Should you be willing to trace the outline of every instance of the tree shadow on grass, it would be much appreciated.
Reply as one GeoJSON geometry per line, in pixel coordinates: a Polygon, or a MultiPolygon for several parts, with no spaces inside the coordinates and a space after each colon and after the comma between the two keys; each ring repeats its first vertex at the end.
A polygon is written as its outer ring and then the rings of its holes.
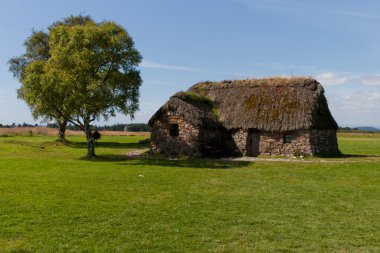
{"type": "MultiPolygon", "coordinates": [[[[121,149],[144,149],[149,147],[149,145],[144,143],[131,143],[111,142],[96,142],[95,145],[95,149],[98,148],[102,148],[121,149]]],[[[66,144],[66,145],[73,148],[87,148],[87,143],[85,142],[73,142],[71,141],[66,144]]]]}
{"type": "Polygon", "coordinates": [[[180,168],[187,168],[208,169],[234,169],[239,168],[246,167],[251,163],[244,161],[226,161],[207,159],[193,159],[177,160],[155,159],[134,159],[129,163],[117,163],[120,165],[126,165],[131,164],[139,166],[151,166],[167,168],[171,167],[180,168]]]}
{"type": "Polygon", "coordinates": [[[231,169],[247,167],[253,162],[241,161],[224,161],[216,159],[171,159],[148,157],[150,156],[131,157],[127,155],[122,155],[107,154],[103,155],[100,155],[89,161],[96,162],[116,162],[117,165],[126,166],[147,166],[169,168],[186,168],[209,169],[231,169]]]}
{"type": "Polygon", "coordinates": [[[343,156],[342,154],[343,158],[380,158],[380,155],[374,155],[358,154],[343,154],[343,156]]]}
{"type": "Polygon", "coordinates": [[[349,158],[380,158],[380,155],[376,155],[358,154],[341,154],[337,155],[327,154],[320,154],[322,155],[317,155],[314,157],[323,158],[344,158],[342,159],[349,158]]]}
{"type": "Polygon", "coordinates": [[[113,162],[128,161],[133,159],[133,158],[127,155],[119,154],[105,154],[101,155],[97,155],[97,156],[90,159],[89,159],[85,156],[84,156],[78,159],[82,160],[85,160],[93,162],[113,162]]]}

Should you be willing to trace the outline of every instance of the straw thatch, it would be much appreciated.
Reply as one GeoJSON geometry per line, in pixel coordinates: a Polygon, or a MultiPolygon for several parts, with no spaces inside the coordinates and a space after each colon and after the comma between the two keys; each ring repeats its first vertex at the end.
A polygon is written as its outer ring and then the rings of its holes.
{"type": "Polygon", "coordinates": [[[218,121],[216,113],[213,102],[209,98],[202,96],[189,92],[178,92],[171,97],[152,117],[149,121],[149,125],[152,126],[155,120],[159,118],[164,112],[169,111],[175,111],[177,115],[180,115],[193,125],[197,127],[215,127],[220,126],[220,122],[218,121]]]}
{"type": "MultiPolygon", "coordinates": [[[[261,130],[282,132],[300,129],[337,129],[338,127],[329,110],[325,96],[323,87],[315,80],[310,78],[277,78],[257,79],[215,82],[204,82],[193,85],[188,91],[211,99],[219,115],[218,119],[225,128],[230,129],[257,129],[261,130]]],[[[168,103],[173,103],[175,98],[172,97],[168,103]]],[[[196,113],[189,111],[189,115],[196,113]]]]}

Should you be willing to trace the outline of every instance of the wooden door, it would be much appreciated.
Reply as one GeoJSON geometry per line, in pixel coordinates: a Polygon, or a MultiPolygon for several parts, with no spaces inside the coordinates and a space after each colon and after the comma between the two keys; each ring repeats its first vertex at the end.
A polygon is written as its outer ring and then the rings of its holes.
{"type": "Polygon", "coordinates": [[[260,142],[260,132],[256,130],[250,130],[248,134],[248,143],[247,155],[250,156],[256,157],[257,156],[260,154],[259,146],[260,142]]]}

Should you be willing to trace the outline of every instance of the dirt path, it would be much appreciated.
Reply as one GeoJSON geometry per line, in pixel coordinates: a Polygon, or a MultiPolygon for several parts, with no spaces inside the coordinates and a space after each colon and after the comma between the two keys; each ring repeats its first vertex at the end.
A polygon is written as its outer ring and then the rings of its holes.
{"type": "Polygon", "coordinates": [[[312,162],[312,161],[299,158],[268,158],[250,157],[238,157],[236,158],[221,158],[221,160],[230,161],[244,161],[253,162],[260,161],[279,162],[312,162]]]}

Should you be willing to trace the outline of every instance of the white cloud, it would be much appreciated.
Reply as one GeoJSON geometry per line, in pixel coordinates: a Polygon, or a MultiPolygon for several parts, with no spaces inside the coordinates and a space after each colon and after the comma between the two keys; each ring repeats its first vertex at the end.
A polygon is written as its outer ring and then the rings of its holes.
{"type": "Polygon", "coordinates": [[[203,70],[196,68],[187,67],[181,66],[173,65],[158,63],[146,60],[143,60],[140,66],[144,68],[161,69],[171,70],[184,71],[199,72],[203,72],[203,70]]]}
{"type": "Polygon", "coordinates": [[[337,121],[339,125],[344,126],[361,126],[365,125],[374,126],[380,126],[380,109],[380,91],[376,90],[356,91],[352,90],[348,92],[345,88],[342,92],[331,94],[330,93],[331,97],[328,96],[328,100],[330,101],[329,105],[333,115],[337,121]]]}
{"type": "Polygon", "coordinates": [[[367,109],[378,109],[380,106],[380,92],[367,92],[365,93],[361,92],[357,92],[355,93],[351,93],[345,94],[342,96],[342,100],[341,102],[342,108],[349,109],[360,109],[358,110],[367,109]]]}
{"type": "Polygon", "coordinates": [[[361,83],[367,85],[380,85],[380,75],[378,74],[370,76],[365,76],[361,78],[361,83]]]}
{"type": "Polygon", "coordinates": [[[331,72],[326,72],[322,73],[315,75],[315,78],[323,85],[337,85],[346,83],[353,80],[355,78],[351,75],[339,74],[331,72]]]}
{"type": "Polygon", "coordinates": [[[236,2],[244,5],[251,9],[256,10],[271,10],[295,13],[302,15],[319,15],[322,13],[330,15],[337,15],[345,17],[355,18],[362,19],[379,20],[380,16],[379,15],[363,12],[359,12],[355,10],[346,10],[332,9],[331,6],[321,6],[317,4],[316,0],[314,4],[300,4],[300,1],[290,0],[237,0],[233,0],[236,2]]]}
{"type": "MultiPolygon", "coordinates": [[[[380,85],[380,74],[347,73],[341,73],[329,71],[325,71],[312,75],[315,79],[319,81],[322,85],[330,86],[335,85],[340,85],[349,83],[353,83],[367,85],[380,85]]],[[[179,71],[196,72],[212,74],[222,74],[239,77],[247,78],[251,78],[255,75],[251,74],[238,72],[229,72],[215,71],[189,67],[175,65],[165,64],[145,60],[141,63],[141,67],[145,68],[170,70],[179,71]]],[[[256,63],[255,65],[258,67],[263,67],[273,69],[282,70],[289,70],[291,73],[291,75],[297,75],[297,73],[302,73],[313,72],[318,68],[315,66],[307,66],[291,64],[285,64],[276,62],[274,63],[256,63]]],[[[160,81],[147,81],[145,83],[157,83],[164,84],[160,81]]],[[[286,76],[290,74],[285,74],[286,76]]]]}
{"type": "Polygon", "coordinates": [[[283,0],[279,1],[273,0],[261,0],[257,1],[245,0],[235,0],[235,1],[248,7],[255,10],[262,10],[266,9],[295,12],[303,12],[306,10],[315,9],[315,7],[310,5],[307,5],[299,4],[299,2],[287,1],[283,0]]]}
{"type": "Polygon", "coordinates": [[[189,67],[174,65],[164,64],[150,61],[146,60],[142,60],[144,61],[139,65],[144,68],[159,69],[170,70],[179,71],[194,72],[210,74],[216,74],[220,75],[221,74],[233,77],[242,77],[247,78],[252,76],[252,74],[239,72],[234,72],[216,71],[204,69],[189,67]]]}
{"type": "Polygon", "coordinates": [[[378,112],[378,108],[380,108],[380,92],[372,92],[368,91],[370,92],[362,92],[348,93],[343,95],[341,99],[340,103],[336,104],[336,109],[343,110],[344,110],[348,112],[356,112],[365,113],[363,114],[374,112],[378,112]]]}
{"type": "Polygon", "coordinates": [[[380,74],[354,74],[352,73],[348,74],[340,73],[328,72],[325,72],[317,74],[314,77],[320,82],[324,85],[337,85],[349,83],[359,84],[366,85],[380,85],[380,74]]]}

